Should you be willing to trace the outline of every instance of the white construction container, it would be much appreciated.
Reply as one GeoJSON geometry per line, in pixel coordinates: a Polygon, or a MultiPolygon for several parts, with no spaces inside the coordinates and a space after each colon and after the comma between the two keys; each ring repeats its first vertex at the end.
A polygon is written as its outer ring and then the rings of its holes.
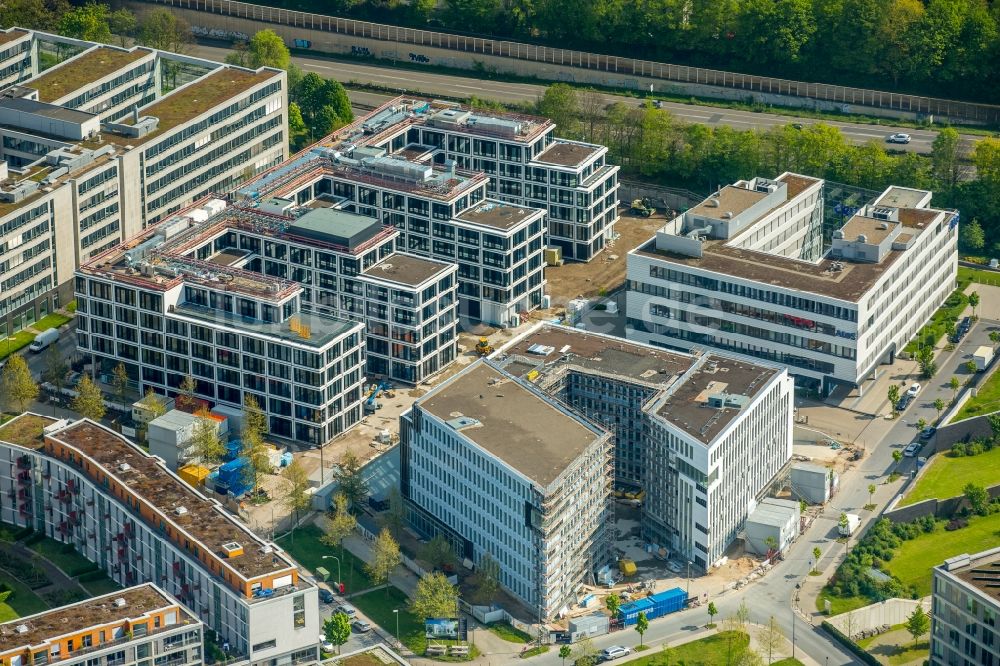
{"type": "Polygon", "coordinates": [[[994,353],[992,348],[988,346],[979,346],[973,354],[973,359],[975,362],[977,371],[981,372],[985,370],[993,360],[994,353]]]}

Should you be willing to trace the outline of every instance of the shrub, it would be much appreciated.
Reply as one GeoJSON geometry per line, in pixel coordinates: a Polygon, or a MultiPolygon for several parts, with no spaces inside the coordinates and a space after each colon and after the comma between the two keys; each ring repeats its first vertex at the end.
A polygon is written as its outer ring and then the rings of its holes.
{"type": "Polygon", "coordinates": [[[968,525],[968,521],[963,518],[952,518],[944,528],[948,531],[952,531],[964,528],[968,525]]]}

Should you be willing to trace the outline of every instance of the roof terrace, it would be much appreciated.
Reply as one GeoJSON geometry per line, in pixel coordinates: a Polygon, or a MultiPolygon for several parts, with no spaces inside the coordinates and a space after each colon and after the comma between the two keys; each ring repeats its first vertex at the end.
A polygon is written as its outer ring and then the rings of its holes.
{"type": "Polygon", "coordinates": [[[451,270],[455,264],[419,257],[402,253],[396,253],[363,271],[362,274],[368,277],[412,287],[416,287],[431,279],[451,270]]]}
{"type": "Polygon", "coordinates": [[[50,69],[21,85],[38,89],[40,101],[51,103],[87,86],[145,57],[153,55],[153,50],[137,47],[131,50],[108,46],[101,46],[85,52],[50,69]]]}
{"type": "Polygon", "coordinates": [[[0,427],[0,440],[12,444],[31,449],[41,449],[44,443],[43,430],[44,428],[57,422],[55,419],[32,413],[25,413],[0,427]]]}
{"type": "MultiPolygon", "coordinates": [[[[149,635],[187,624],[194,624],[199,622],[182,606],[153,584],[148,583],[17,619],[0,625],[0,653],[37,647],[64,637],[73,637],[89,629],[125,626],[125,631],[131,631],[131,626],[141,623],[146,624],[149,635]],[[159,611],[174,612],[174,623],[151,623],[147,621],[159,611]]],[[[63,659],[85,649],[78,641],[78,650],[67,654],[63,659]]],[[[114,641],[109,633],[108,642],[114,641]]]]}
{"type": "MultiPolygon", "coordinates": [[[[248,579],[292,569],[293,565],[266,543],[226,514],[215,502],[197,492],[168,470],[162,462],[146,453],[123,437],[91,421],[81,420],[48,435],[47,439],[69,447],[86,456],[161,515],[161,519],[200,544],[223,564],[244,579],[248,579]],[[243,554],[230,558],[224,545],[239,542],[243,547],[243,554]]],[[[54,451],[47,442],[46,450],[49,454],[54,451]]]]}

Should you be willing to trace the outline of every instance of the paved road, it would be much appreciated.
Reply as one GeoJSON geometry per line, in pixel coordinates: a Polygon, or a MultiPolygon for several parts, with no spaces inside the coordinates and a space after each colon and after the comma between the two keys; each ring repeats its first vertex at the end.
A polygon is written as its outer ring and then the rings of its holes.
{"type": "MultiPolygon", "coordinates": [[[[294,61],[307,72],[312,72],[344,82],[356,81],[365,84],[373,84],[404,92],[465,98],[473,95],[508,102],[534,102],[545,90],[545,85],[502,82],[412,70],[396,69],[311,57],[295,56],[294,61]]],[[[755,128],[761,129],[793,123],[808,125],[821,121],[795,117],[669,102],[664,102],[662,107],[681,120],[710,126],[727,125],[740,130],[755,128]]],[[[824,120],[825,124],[838,127],[849,141],[856,144],[864,144],[873,140],[882,142],[887,135],[896,132],[907,132],[913,137],[909,145],[892,145],[892,149],[928,153],[937,132],[902,128],[889,124],[876,126],[824,120]]],[[[230,50],[217,46],[198,44],[193,47],[192,55],[222,61],[230,50]]],[[[352,102],[368,105],[378,104],[377,99],[386,100],[388,95],[358,94],[351,92],[352,102]]],[[[614,95],[603,95],[607,104],[618,102],[637,105],[643,103],[638,99],[614,95]]],[[[975,137],[965,135],[964,144],[968,152],[975,137]]]]}

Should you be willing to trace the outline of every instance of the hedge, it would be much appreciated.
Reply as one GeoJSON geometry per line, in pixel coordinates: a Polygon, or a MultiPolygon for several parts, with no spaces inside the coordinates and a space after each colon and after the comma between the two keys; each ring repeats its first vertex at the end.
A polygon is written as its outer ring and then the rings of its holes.
{"type": "Polygon", "coordinates": [[[881,662],[846,636],[836,627],[824,619],[821,625],[823,629],[852,653],[858,657],[862,662],[871,666],[881,666],[881,662]]]}

